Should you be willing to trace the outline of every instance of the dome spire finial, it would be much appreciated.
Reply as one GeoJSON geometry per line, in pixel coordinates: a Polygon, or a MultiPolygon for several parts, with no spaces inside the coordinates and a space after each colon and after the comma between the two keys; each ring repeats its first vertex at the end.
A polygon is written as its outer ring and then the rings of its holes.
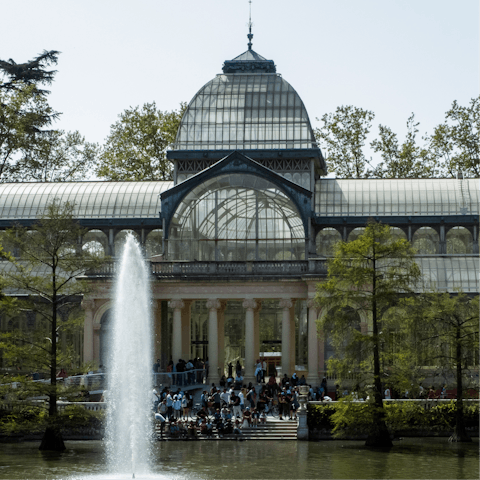
{"type": "Polygon", "coordinates": [[[249,22],[248,24],[249,28],[249,32],[247,36],[248,40],[249,38],[248,46],[248,50],[251,50],[252,48],[252,40],[253,36],[252,31],[252,24],[253,26],[251,19],[251,8],[252,0],[249,0],[249,22]]]}

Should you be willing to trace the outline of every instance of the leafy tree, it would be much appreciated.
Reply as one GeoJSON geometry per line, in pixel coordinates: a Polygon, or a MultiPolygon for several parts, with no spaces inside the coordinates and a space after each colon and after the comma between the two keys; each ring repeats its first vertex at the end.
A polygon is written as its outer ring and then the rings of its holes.
{"type": "Polygon", "coordinates": [[[434,160],[442,163],[442,174],[454,178],[460,170],[465,176],[472,177],[480,177],[480,96],[472,99],[467,107],[460,106],[455,100],[450,110],[446,112],[446,121],[435,128],[434,133],[429,139],[429,150],[434,160]]]}
{"type": "Polygon", "coordinates": [[[89,177],[93,169],[98,153],[98,146],[85,140],[78,131],[72,132],[67,132],[56,130],[47,133],[39,138],[35,143],[25,150],[22,156],[12,170],[10,180],[19,181],[56,182],[84,180],[89,177]]]}
{"type": "MultiPolygon", "coordinates": [[[[422,356],[421,361],[428,365],[436,365],[446,372],[453,372],[456,379],[457,393],[454,434],[450,439],[454,441],[472,441],[465,430],[464,411],[464,383],[469,366],[478,365],[479,341],[479,296],[472,299],[463,293],[454,294],[433,292],[422,295],[418,297],[405,299],[404,303],[408,308],[408,314],[407,319],[414,324],[412,330],[416,332],[416,350],[421,352],[422,356]]],[[[478,384],[473,386],[478,388],[478,384]]]]}
{"type": "Polygon", "coordinates": [[[0,182],[7,182],[15,179],[17,166],[26,152],[33,152],[51,131],[47,129],[59,115],[49,106],[45,96],[39,95],[35,85],[27,86],[23,85],[13,90],[0,90],[0,182]]]}
{"type": "Polygon", "coordinates": [[[320,144],[325,148],[327,153],[326,160],[329,172],[335,172],[338,177],[349,178],[364,178],[370,176],[366,168],[368,163],[364,151],[366,139],[371,127],[371,123],[375,116],[373,112],[352,106],[341,106],[336,109],[335,113],[325,114],[321,119],[323,125],[319,128],[315,130],[315,135],[320,144]]]}
{"type": "Polygon", "coordinates": [[[415,122],[414,114],[412,113],[407,122],[407,133],[406,138],[403,144],[399,146],[397,135],[388,127],[379,124],[379,138],[374,140],[371,144],[373,151],[381,154],[382,160],[373,170],[372,175],[377,178],[428,178],[435,177],[438,173],[436,166],[428,152],[425,148],[420,147],[417,143],[418,123],[415,122]]]}
{"type": "Polygon", "coordinates": [[[119,115],[119,120],[111,126],[111,130],[100,156],[100,162],[96,172],[99,177],[114,181],[131,180],[170,180],[172,176],[172,166],[166,158],[166,148],[174,142],[186,104],[181,104],[180,109],[169,112],[163,112],[157,109],[155,102],[145,104],[141,107],[129,108],[119,115]]]}
{"type": "MultiPolygon", "coordinates": [[[[318,285],[317,301],[320,307],[329,309],[320,324],[335,348],[335,358],[329,360],[328,368],[343,377],[353,370],[360,372],[364,385],[370,388],[368,446],[392,446],[384,418],[382,381],[385,372],[384,357],[389,348],[384,333],[392,328],[384,313],[391,307],[397,304],[399,294],[410,292],[412,287],[420,276],[420,271],[414,260],[414,250],[406,240],[393,235],[389,226],[371,222],[366,225],[365,232],[352,242],[337,242],[335,250],[335,256],[329,261],[328,280],[318,285]],[[358,316],[351,313],[356,313],[368,319],[370,333],[366,334],[359,331],[358,316]]],[[[355,417],[350,417],[350,421],[355,421],[355,417]]]]}
{"type": "MultiPolygon", "coordinates": [[[[7,307],[12,305],[13,299],[5,296],[3,292],[6,285],[5,279],[0,275],[0,308],[6,309],[7,307]]],[[[0,243],[0,261],[8,260],[12,262],[13,258],[9,252],[4,250],[4,249],[0,243]]]]}
{"type": "Polygon", "coordinates": [[[57,368],[60,354],[56,340],[61,333],[74,327],[67,319],[70,312],[78,307],[79,297],[86,291],[86,285],[78,279],[87,269],[98,266],[103,260],[89,252],[78,248],[78,240],[85,231],[73,218],[74,205],[68,203],[62,204],[57,199],[46,207],[45,212],[30,229],[17,227],[7,232],[7,239],[16,249],[20,258],[4,266],[2,274],[11,289],[27,295],[18,298],[16,304],[19,311],[25,314],[33,314],[39,321],[41,327],[34,332],[25,332],[18,329],[2,334],[0,346],[3,350],[4,356],[14,362],[21,358],[23,362],[33,362],[39,368],[45,368],[49,373],[50,384],[44,386],[49,405],[47,425],[40,449],[51,450],[64,450],[64,446],[57,418],[57,401],[59,390],[56,379],[57,368]]]}

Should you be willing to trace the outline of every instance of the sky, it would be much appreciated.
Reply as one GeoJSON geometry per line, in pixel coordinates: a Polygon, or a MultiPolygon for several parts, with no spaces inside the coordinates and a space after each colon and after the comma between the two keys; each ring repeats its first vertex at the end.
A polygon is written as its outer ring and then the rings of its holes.
{"type": "MultiPolygon", "coordinates": [[[[371,137],[375,136],[378,124],[388,125],[403,138],[407,119],[413,111],[419,124],[420,134],[431,133],[435,125],[443,122],[445,114],[455,99],[463,106],[479,93],[479,0],[473,0],[289,0],[252,0],[253,49],[262,56],[275,61],[278,71],[297,91],[305,104],[313,126],[320,126],[318,118],[342,105],[352,105],[373,111],[376,115],[371,137]]],[[[128,108],[155,101],[160,110],[176,110],[181,102],[189,102],[202,86],[220,73],[224,61],[236,57],[247,49],[248,0],[41,0],[6,1],[1,3],[0,59],[22,63],[45,50],[60,50],[57,72],[48,102],[63,115],[54,127],[65,130],[77,130],[91,142],[103,143],[119,114],[128,108]]]]}

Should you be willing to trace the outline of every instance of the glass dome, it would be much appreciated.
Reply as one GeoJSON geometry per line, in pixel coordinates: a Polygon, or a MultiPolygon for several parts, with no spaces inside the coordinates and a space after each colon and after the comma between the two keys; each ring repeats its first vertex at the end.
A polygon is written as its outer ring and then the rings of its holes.
{"type": "Polygon", "coordinates": [[[170,224],[168,239],[168,256],[170,260],[199,261],[289,260],[305,259],[305,233],[301,216],[293,203],[286,194],[271,182],[255,175],[229,174],[215,177],[199,185],[186,195],[177,208],[170,224]]]}
{"type": "Polygon", "coordinates": [[[209,82],[198,92],[190,103],[182,119],[174,146],[175,150],[227,150],[250,149],[303,149],[316,148],[314,134],[303,102],[292,86],[276,73],[242,73],[221,74],[209,82]]]}

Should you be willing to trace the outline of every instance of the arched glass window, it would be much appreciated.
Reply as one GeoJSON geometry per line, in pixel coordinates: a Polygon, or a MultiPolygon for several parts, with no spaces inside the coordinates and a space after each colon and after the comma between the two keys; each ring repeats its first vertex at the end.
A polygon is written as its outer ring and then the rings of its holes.
{"type": "Polygon", "coordinates": [[[87,233],[83,238],[83,249],[87,250],[91,253],[96,254],[100,256],[104,256],[108,249],[108,239],[105,233],[100,230],[94,230],[87,231],[87,233]]]}
{"type": "Polygon", "coordinates": [[[439,253],[439,235],[433,228],[429,227],[420,227],[414,234],[412,240],[412,245],[416,250],[418,254],[435,254],[439,253]]]}
{"type": "Polygon", "coordinates": [[[163,231],[158,229],[152,231],[147,235],[145,245],[146,253],[147,257],[157,256],[162,254],[163,242],[163,231]]]}
{"type": "Polygon", "coordinates": [[[168,240],[168,258],[176,260],[223,261],[268,260],[297,260],[305,258],[305,234],[302,219],[294,203],[283,191],[270,181],[250,174],[231,174],[215,177],[199,185],[186,195],[178,207],[171,221],[168,240]]]}
{"type": "Polygon", "coordinates": [[[446,237],[447,254],[473,254],[473,237],[469,230],[464,227],[458,226],[452,228],[447,232],[446,237]]]}
{"type": "Polygon", "coordinates": [[[356,240],[365,232],[365,228],[363,227],[357,227],[349,233],[348,238],[348,242],[356,240]]]}
{"type": "Polygon", "coordinates": [[[316,254],[323,256],[332,256],[334,253],[334,246],[337,242],[342,240],[341,235],[337,230],[333,228],[328,227],[323,229],[317,234],[316,239],[316,254]]]}
{"type": "Polygon", "coordinates": [[[396,227],[390,227],[390,232],[394,240],[404,239],[407,240],[407,236],[404,231],[400,228],[396,227]]]}

